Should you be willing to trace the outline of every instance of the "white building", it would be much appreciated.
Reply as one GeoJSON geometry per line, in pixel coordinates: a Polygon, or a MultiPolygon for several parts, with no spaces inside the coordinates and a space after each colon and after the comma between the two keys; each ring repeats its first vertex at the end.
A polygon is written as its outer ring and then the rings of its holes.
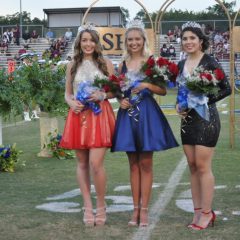
{"type": "MultiPolygon", "coordinates": [[[[73,29],[79,27],[82,21],[84,15],[88,8],[56,8],[54,9],[43,9],[44,12],[47,16],[47,24],[49,28],[64,28],[69,27],[73,29]]],[[[120,7],[116,6],[117,7],[94,7],[90,10],[86,19],[86,22],[90,22],[95,24],[97,26],[101,26],[108,27],[106,26],[118,27],[122,27],[123,25],[123,13],[120,7]]]]}

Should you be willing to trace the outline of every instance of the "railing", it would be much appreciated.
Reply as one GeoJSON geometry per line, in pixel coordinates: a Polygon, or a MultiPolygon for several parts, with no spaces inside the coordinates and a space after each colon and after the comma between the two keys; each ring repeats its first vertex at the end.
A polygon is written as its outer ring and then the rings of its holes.
{"type": "MultiPolygon", "coordinates": [[[[44,36],[44,26],[42,25],[22,25],[21,28],[22,33],[24,33],[26,29],[27,30],[31,33],[34,30],[36,30],[38,34],[39,34],[41,38],[42,37],[44,36]]],[[[1,25],[0,28],[0,35],[2,36],[4,32],[5,32],[8,28],[10,32],[12,30],[10,29],[15,29],[16,27],[16,25],[1,25]]]]}

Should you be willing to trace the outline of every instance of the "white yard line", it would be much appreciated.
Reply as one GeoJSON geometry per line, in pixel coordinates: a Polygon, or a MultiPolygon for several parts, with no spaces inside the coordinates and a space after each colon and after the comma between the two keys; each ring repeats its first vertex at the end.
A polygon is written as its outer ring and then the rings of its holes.
{"type": "Polygon", "coordinates": [[[172,198],[176,188],[179,183],[186,168],[187,164],[186,158],[184,155],[181,160],[175,169],[172,173],[169,179],[167,184],[164,189],[159,195],[158,199],[155,203],[151,208],[149,214],[150,224],[148,227],[144,228],[139,228],[137,232],[133,236],[132,240],[146,240],[150,239],[151,233],[152,231],[156,226],[159,221],[162,214],[168,204],[172,198]]]}

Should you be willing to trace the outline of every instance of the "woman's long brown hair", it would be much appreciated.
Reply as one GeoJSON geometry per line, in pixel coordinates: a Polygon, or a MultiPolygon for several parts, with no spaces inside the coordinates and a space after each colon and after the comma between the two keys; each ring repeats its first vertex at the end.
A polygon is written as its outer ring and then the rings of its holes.
{"type": "Polygon", "coordinates": [[[77,36],[74,43],[74,49],[73,64],[71,70],[72,79],[74,79],[75,76],[77,71],[78,66],[82,63],[84,56],[83,52],[81,48],[81,42],[82,36],[84,32],[88,32],[91,36],[96,45],[95,49],[93,53],[93,59],[99,69],[104,75],[108,76],[109,74],[107,68],[106,62],[103,57],[102,50],[100,43],[98,34],[96,31],[87,29],[82,31],[77,35],[77,36]]]}

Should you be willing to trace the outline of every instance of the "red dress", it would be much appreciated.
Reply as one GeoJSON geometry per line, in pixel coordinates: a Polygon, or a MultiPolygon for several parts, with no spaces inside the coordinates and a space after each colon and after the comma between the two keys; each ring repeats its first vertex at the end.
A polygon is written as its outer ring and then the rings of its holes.
{"type": "MultiPolygon", "coordinates": [[[[101,102],[100,101],[100,105],[102,112],[97,115],[90,109],[85,110],[78,114],[75,113],[70,109],[67,117],[64,130],[60,144],[60,147],[68,149],[85,149],[107,147],[112,147],[112,140],[115,124],[115,116],[113,111],[111,105],[108,100],[105,100],[101,102]]],[[[93,78],[97,74],[101,74],[94,64],[94,63],[86,59],[81,65],[77,72],[76,76],[73,82],[74,95],[76,95],[77,87],[79,83],[85,79],[93,78]]]]}

